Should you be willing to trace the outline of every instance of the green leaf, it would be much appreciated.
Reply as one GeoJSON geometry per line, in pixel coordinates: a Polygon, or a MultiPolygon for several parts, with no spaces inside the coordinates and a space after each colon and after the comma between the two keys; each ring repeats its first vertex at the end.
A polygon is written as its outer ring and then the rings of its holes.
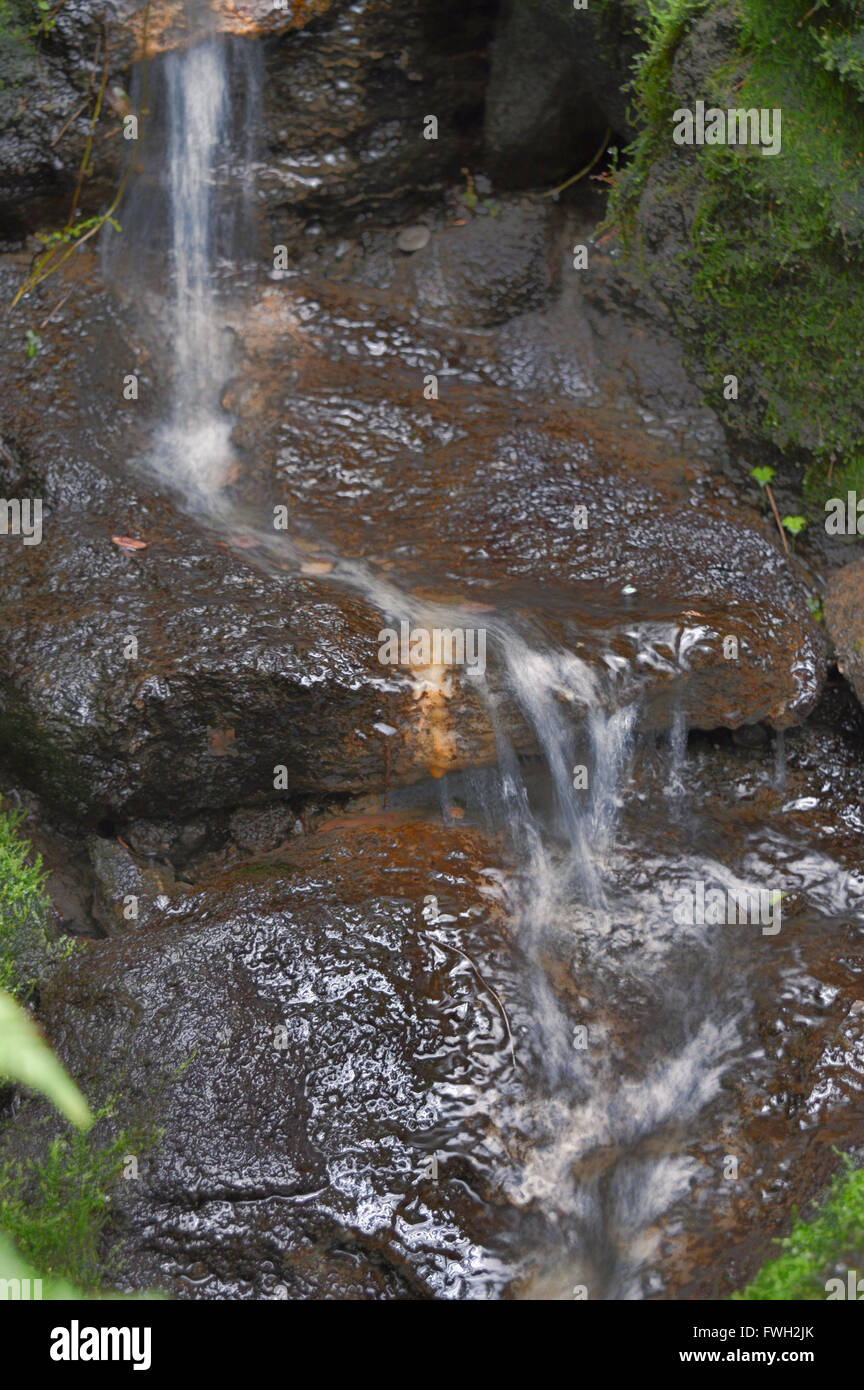
{"type": "Polygon", "coordinates": [[[0,990],[0,1075],[39,1091],[57,1107],[63,1115],[79,1128],[86,1129],[93,1123],[93,1116],[82,1094],[41,1036],[28,1013],[9,995],[0,990]]]}
{"type": "Polygon", "coordinates": [[[750,476],[763,487],[770,483],[773,479],[775,475],[775,470],[769,466],[755,467],[751,472],[750,476]]]}
{"type": "Polygon", "coordinates": [[[805,518],[801,516],[784,516],[782,519],[782,525],[790,534],[795,535],[799,534],[806,526],[807,522],[805,518]]]}

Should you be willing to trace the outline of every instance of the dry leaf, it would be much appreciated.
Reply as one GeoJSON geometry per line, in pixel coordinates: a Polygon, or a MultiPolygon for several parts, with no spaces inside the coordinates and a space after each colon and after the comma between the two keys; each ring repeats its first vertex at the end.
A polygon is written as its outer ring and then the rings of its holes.
{"type": "Polygon", "coordinates": [[[237,751],[234,747],[235,739],[235,729],[229,728],[224,730],[211,728],[208,732],[209,738],[209,750],[216,756],[237,756],[237,751]]]}
{"type": "Polygon", "coordinates": [[[120,548],[129,551],[137,551],[147,548],[148,543],[141,540],[125,536],[115,536],[111,537],[112,542],[120,548]]]}

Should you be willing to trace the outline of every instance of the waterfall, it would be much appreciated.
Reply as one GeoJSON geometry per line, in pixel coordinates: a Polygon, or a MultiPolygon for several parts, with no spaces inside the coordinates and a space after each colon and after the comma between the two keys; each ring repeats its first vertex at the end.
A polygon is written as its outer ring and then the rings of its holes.
{"type": "MultiPolygon", "coordinates": [[[[636,705],[618,703],[609,673],[531,630],[520,616],[487,618],[495,680],[481,673],[479,692],[496,738],[497,766],[475,782],[480,810],[508,834],[513,870],[504,887],[520,960],[514,1009],[521,1008],[524,1027],[511,1051],[518,1069],[516,1096],[495,1097],[495,1103],[519,1110],[517,1129],[530,1140],[518,1172],[501,1178],[517,1205],[549,1207],[551,1223],[562,1218],[554,1240],[544,1231],[551,1261],[562,1248],[566,1279],[589,1277],[612,1296],[639,1297],[644,1233],[686,1190],[693,1163],[672,1132],[659,1159],[640,1145],[665,1124],[693,1120],[715,1095],[736,1037],[734,1019],[707,1017],[686,995],[667,999],[653,973],[670,939],[668,915],[622,875],[615,836],[636,728],[636,705]],[[615,973],[626,979],[621,998],[669,1005],[658,1047],[633,1057],[622,1085],[620,1048],[604,1057],[604,1030],[626,1022],[624,1005],[596,1003],[590,1049],[574,1043],[595,974],[598,991],[615,973]],[[536,744],[531,759],[518,756],[513,718],[536,744]],[[631,952],[622,966],[613,943],[619,929],[631,952]]],[[[235,466],[230,421],[219,399],[232,368],[229,335],[224,328],[222,263],[255,251],[250,231],[252,148],[260,83],[256,45],[212,35],[153,61],[146,106],[152,113],[140,174],[121,214],[127,258],[118,278],[139,285],[146,267],[162,298],[170,269],[168,310],[160,320],[170,401],[147,463],[217,530],[254,532],[258,544],[249,562],[271,568],[275,576],[303,556],[289,535],[276,535],[216,496],[235,466]]],[[[348,561],[320,544],[330,564],[327,584],[343,584],[395,621],[405,617],[430,628],[472,627],[477,615],[421,602],[360,561],[348,561]]],[[[670,804],[681,798],[687,727],[679,709],[671,735],[670,804]]],[[[689,963],[703,943],[684,939],[680,948],[689,963]]]]}
{"type": "Polygon", "coordinates": [[[204,495],[222,483],[231,461],[230,422],[220,407],[217,394],[228,375],[229,361],[215,311],[211,242],[213,168],[225,125],[228,104],[225,48],[221,40],[209,39],[186,50],[169,52],[165,60],[170,136],[168,165],[174,286],[173,350],[174,362],[173,415],[157,445],[163,472],[167,464],[172,479],[204,495]]]}
{"type": "Polygon", "coordinates": [[[142,111],[140,148],[134,150],[135,173],[117,215],[123,235],[112,232],[102,241],[105,276],[158,316],[158,330],[166,346],[157,365],[166,372],[169,401],[164,421],[154,438],[146,467],[178,491],[186,505],[208,509],[237,464],[231,444],[232,421],[219,402],[232,368],[231,332],[225,327],[225,272],[256,253],[253,155],[260,114],[260,53],[256,44],[204,31],[195,41],[137,66],[132,83],[132,104],[142,111]],[[166,297],[166,267],[171,290],[166,297]]]}
{"type": "Polygon", "coordinates": [[[676,804],[682,802],[685,796],[684,770],[686,761],[688,728],[687,718],[680,701],[675,705],[669,736],[669,762],[666,794],[672,809],[678,808],[676,804]]]}

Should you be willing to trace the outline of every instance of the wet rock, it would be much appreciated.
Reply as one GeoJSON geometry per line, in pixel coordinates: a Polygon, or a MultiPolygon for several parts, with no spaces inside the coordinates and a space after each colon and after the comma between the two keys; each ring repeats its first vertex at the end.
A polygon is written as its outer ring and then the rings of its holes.
{"type": "MultiPolygon", "coordinates": [[[[274,221],[269,243],[282,240],[278,224],[288,209],[313,209],[337,219],[356,218],[358,201],[373,207],[400,196],[407,208],[419,185],[427,190],[478,158],[488,35],[493,9],[491,0],[466,8],[453,0],[431,7],[423,0],[400,0],[386,6],[354,6],[320,0],[274,8],[263,0],[247,0],[246,4],[213,5],[212,27],[237,41],[250,40],[262,47],[266,72],[262,112],[262,199],[274,221]],[[435,138],[423,138],[427,113],[438,122],[435,138]]],[[[136,0],[73,0],[53,10],[49,29],[37,42],[24,37],[33,26],[32,12],[17,0],[10,8],[12,28],[0,41],[0,189],[4,208],[0,236],[17,239],[36,226],[64,223],[90,131],[94,102],[105,64],[108,91],[132,92],[137,113],[145,106],[132,69],[144,55],[151,66],[160,63],[160,54],[194,38],[194,12],[176,0],[142,9],[136,0]]],[[[106,98],[96,128],[80,208],[90,214],[107,205],[119,185],[128,149],[121,135],[121,102],[106,98]]],[[[151,105],[145,114],[159,121],[160,113],[151,105]]]]}
{"type": "Polygon", "coordinates": [[[113,1087],[124,1112],[161,1127],[165,1137],[141,1156],[139,1179],[120,1183],[112,1204],[112,1236],[121,1239],[123,1279],[136,1288],[161,1284],[179,1297],[292,1298],[490,1297],[499,1293],[508,1276],[495,1254],[509,1217],[483,1150],[488,1120],[481,1097],[509,1081],[512,1065],[501,1009],[483,977],[503,940],[478,892],[482,845],[463,833],[383,826],[339,830],[297,847],[298,858],[246,870],[173,905],[163,923],[94,947],[69,964],[46,998],[44,1018],[53,1042],[91,1099],[113,1087]],[[423,898],[431,889],[447,912],[447,922],[432,926],[422,915],[423,898]]]}
{"type": "Polygon", "coordinates": [[[210,837],[217,831],[210,817],[188,821],[179,826],[169,822],[158,822],[135,820],[124,826],[124,836],[136,854],[148,859],[169,859],[174,863],[183,863],[192,855],[202,850],[210,837]]]}
{"type": "MultiPolygon", "coordinates": [[[[135,0],[69,0],[42,16],[20,0],[14,0],[4,11],[0,56],[0,238],[20,239],[33,227],[65,225],[90,135],[87,175],[82,178],[78,210],[91,215],[109,204],[119,183],[130,147],[122,137],[122,116],[125,111],[131,63],[142,53],[144,15],[135,0]],[[105,95],[96,119],[96,96],[105,76],[105,95]]],[[[146,7],[153,50],[157,33],[169,44],[185,37],[184,5],[172,1],[146,7]]]]}
{"type": "Polygon", "coordinates": [[[273,849],[293,834],[297,819],[295,814],[289,807],[272,806],[265,808],[242,808],[231,815],[230,822],[231,833],[240,848],[253,853],[259,853],[273,849]]]}
{"type": "Polygon", "coordinates": [[[376,657],[377,616],[351,598],[329,601],[307,581],[284,585],[259,574],[175,514],[163,499],[144,498],[110,487],[87,516],[65,516],[44,487],[46,539],[41,546],[0,553],[13,606],[0,634],[4,665],[0,694],[0,743],[11,766],[25,769],[28,784],[53,794],[58,805],[74,815],[184,816],[300,788],[337,790],[383,780],[383,762],[370,737],[357,735],[391,712],[378,687],[382,675],[376,657]],[[119,551],[110,537],[131,530],[133,517],[149,537],[144,563],[119,551]],[[326,708],[335,700],[345,716],[328,739],[326,708]],[[135,659],[124,658],[131,637],[138,643],[135,659]],[[38,596],[54,594],[49,615],[38,596]],[[299,746],[309,733],[307,754],[299,746]]]}
{"type": "MultiPolygon", "coordinates": [[[[691,456],[678,454],[671,434],[638,426],[626,411],[582,410],[565,396],[550,400],[535,388],[517,392],[500,365],[501,338],[462,341],[377,293],[294,279],[289,293],[275,288],[239,328],[247,357],[233,396],[240,440],[256,458],[276,457],[276,486],[290,498],[291,515],[342,555],[370,563],[370,593],[376,579],[460,612],[462,625],[488,629],[488,664],[495,670],[508,658],[499,619],[545,650],[566,648],[602,672],[618,671],[617,700],[640,699],[646,722],[667,727],[678,708],[693,726],[793,725],[815,704],[825,673],[824,637],[808,612],[806,591],[766,523],[727,483],[691,456]],[[274,332],[293,359],[290,387],[274,367],[274,332]],[[431,374],[439,398],[420,398],[431,374]]],[[[274,479],[268,472],[245,479],[245,497],[271,495],[274,479]]],[[[504,329],[518,338],[518,317],[504,329]]]]}
{"type": "Polygon", "coordinates": [[[287,213],[314,214],[355,226],[358,213],[374,208],[377,218],[395,219],[416,208],[417,196],[479,159],[483,98],[487,69],[486,47],[494,7],[485,0],[467,7],[452,0],[431,7],[425,0],[399,0],[386,6],[331,6],[307,28],[265,41],[264,137],[262,193],[275,232],[281,230],[287,213]]]}
{"type": "MultiPolygon", "coordinates": [[[[136,359],[127,328],[93,281],[75,285],[83,317],[75,320],[75,352],[70,352],[68,314],[42,328],[43,351],[31,361],[12,334],[3,343],[5,379],[16,384],[0,404],[0,432],[12,445],[0,467],[3,495],[42,500],[42,540],[30,546],[13,534],[1,538],[0,563],[7,599],[0,615],[0,755],[63,813],[95,823],[111,817],[183,821],[207,810],[281,800],[293,794],[358,792],[426,775],[431,759],[421,731],[388,755],[375,724],[418,730],[418,711],[408,682],[378,660],[380,612],[345,588],[284,571],[258,548],[236,549],[224,532],[185,515],[146,478],[111,462],[145,452],[155,423],[143,398],[130,413],[122,404],[122,365],[136,359]],[[129,552],[111,541],[116,536],[145,540],[145,549],[129,552]]],[[[39,324],[57,302],[58,286],[51,282],[27,300],[25,321],[39,324]]],[[[476,712],[466,710],[464,760],[470,747],[493,742],[476,712]]],[[[17,272],[6,267],[4,285],[16,284],[17,272]]]]}
{"type": "Polygon", "coordinates": [[[494,325],[542,306],[549,296],[557,268],[554,210],[547,204],[492,204],[488,215],[469,218],[464,226],[451,226],[435,237],[430,247],[412,263],[414,297],[425,312],[444,322],[473,327],[494,325]]]}
{"type": "Polygon", "coordinates": [[[738,747],[755,749],[761,747],[768,742],[769,736],[768,732],[762,725],[752,725],[733,730],[733,740],[738,747]]]}
{"type": "Polygon", "coordinates": [[[170,866],[150,867],[139,865],[126,847],[120,843],[94,835],[88,838],[88,847],[96,884],[92,908],[92,917],[108,936],[143,927],[160,920],[169,904],[174,888],[174,876],[170,866]]]}
{"type": "MultiPolygon", "coordinates": [[[[477,832],[433,829],[372,812],[337,820],[270,859],[222,876],[172,906],[162,924],[87,949],[45,988],[43,1009],[50,1036],[88,1094],[122,1096],[120,1124],[131,1114],[165,1130],[162,1142],[139,1155],[139,1179],[118,1184],[107,1236],[120,1244],[123,1287],[163,1286],[180,1297],[571,1297],[578,1282],[595,1298],[717,1298],[743,1285],[838,1165],[837,1151],[858,1143],[862,1120],[860,753],[864,717],[838,681],[813,720],[790,736],[789,796],[818,810],[789,809],[774,783],[773,757],[720,738],[697,738],[680,766],[682,801],[669,803],[666,767],[626,783],[605,923],[569,893],[542,928],[542,974],[532,976],[531,945],[494,903],[514,904],[512,879],[477,832]],[[739,924],[684,931],[668,914],[669,889],[714,872],[781,885],[798,906],[770,938],[739,924]],[[733,790],[745,768],[762,782],[755,801],[737,802],[733,790]],[[576,1023],[590,1030],[587,1052],[570,1045],[576,1023]],[[438,1182],[430,1176],[429,1153],[438,1153],[438,1182]]],[[[35,1127],[0,1116],[1,1152],[20,1146],[35,1127]]]]}
{"type": "Polygon", "coordinates": [[[859,700],[864,704],[864,558],[843,566],[830,577],[825,596],[825,618],[827,627],[836,650],[838,668],[854,688],[859,700]]]}

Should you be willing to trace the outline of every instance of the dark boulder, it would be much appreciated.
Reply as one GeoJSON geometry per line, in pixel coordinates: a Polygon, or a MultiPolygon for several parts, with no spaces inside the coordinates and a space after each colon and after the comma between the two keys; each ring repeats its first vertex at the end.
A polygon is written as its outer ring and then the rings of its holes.
{"type": "Polygon", "coordinates": [[[564,178],[595,152],[607,127],[615,136],[629,139],[632,134],[624,89],[638,44],[632,28],[639,9],[637,0],[613,0],[613,4],[599,5],[593,1],[580,11],[559,0],[504,0],[496,24],[485,110],[485,136],[491,173],[505,187],[534,186],[564,178]]]}
{"type": "Polygon", "coordinates": [[[837,570],[830,578],[825,595],[825,614],[826,624],[836,650],[838,667],[854,689],[859,701],[864,705],[864,558],[859,558],[837,570]]]}
{"type": "Polygon", "coordinates": [[[110,1091],[120,1099],[118,1121],[158,1128],[162,1138],[138,1158],[137,1177],[120,1183],[112,1201],[111,1240],[119,1240],[123,1281],[136,1288],[159,1285],[184,1298],[402,1298],[498,1296],[508,1276],[496,1252],[512,1212],[495,1183],[497,1145],[484,1098],[511,1084],[514,1065],[499,992],[510,952],[479,890],[482,843],[452,830],[343,827],[297,848],[290,861],[248,867],[174,904],[154,925],[78,953],[43,996],[43,1017],[53,1044],[92,1100],[110,1091]],[[440,894],[438,912],[423,911],[429,889],[440,894]]]}

